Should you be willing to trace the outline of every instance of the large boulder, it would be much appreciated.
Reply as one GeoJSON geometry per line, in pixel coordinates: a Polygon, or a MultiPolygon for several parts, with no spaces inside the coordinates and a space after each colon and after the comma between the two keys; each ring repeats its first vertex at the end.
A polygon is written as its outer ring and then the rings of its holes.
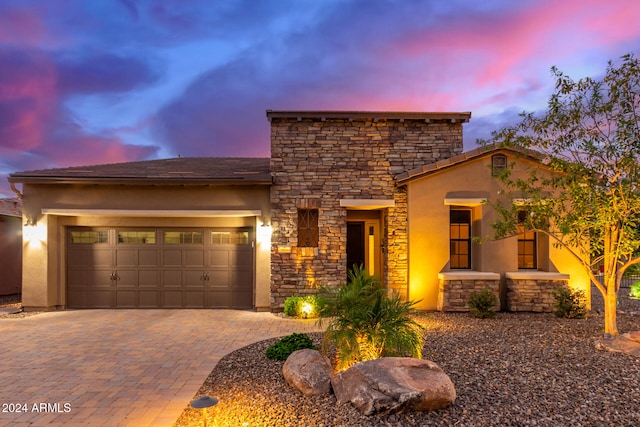
{"type": "Polygon", "coordinates": [[[327,394],[331,393],[331,377],[333,370],[329,361],[323,354],[316,350],[306,349],[294,351],[287,359],[283,367],[283,375],[288,384],[300,391],[307,396],[313,396],[327,394]]]}
{"type": "Polygon", "coordinates": [[[426,360],[411,358],[390,357],[357,363],[348,369],[339,373],[332,378],[332,386],[339,403],[350,402],[365,415],[414,411],[425,411],[441,409],[454,402],[456,395],[455,387],[448,375],[434,362],[426,360]]]}

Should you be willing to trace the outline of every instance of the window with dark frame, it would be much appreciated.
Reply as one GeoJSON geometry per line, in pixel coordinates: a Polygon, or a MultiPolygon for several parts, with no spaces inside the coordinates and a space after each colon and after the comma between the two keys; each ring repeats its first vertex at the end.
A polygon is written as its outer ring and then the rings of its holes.
{"type": "Polygon", "coordinates": [[[319,230],[318,223],[319,213],[318,209],[298,209],[298,247],[318,247],[319,237],[319,230]]]}
{"type": "Polygon", "coordinates": [[[518,212],[518,223],[517,227],[518,233],[517,237],[518,239],[518,269],[537,269],[537,233],[527,229],[526,222],[528,213],[523,210],[518,212]]]}
{"type": "Polygon", "coordinates": [[[450,212],[450,269],[471,269],[471,210],[452,209],[450,212]]]}
{"type": "Polygon", "coordinates": [[[497,175],[502,171],[506,169],[507,165],[507,159],[506,155],[502,154],[496,154],[492,156],[492,175],[496,176],[497,175]]]}

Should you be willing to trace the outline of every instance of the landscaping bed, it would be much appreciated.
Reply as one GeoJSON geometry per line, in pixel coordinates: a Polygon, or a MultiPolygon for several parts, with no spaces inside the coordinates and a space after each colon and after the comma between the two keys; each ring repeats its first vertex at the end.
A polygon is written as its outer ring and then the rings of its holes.
{"type": "MultiPolygon", "coordinates": [[[[560,319],[551,314],[503,313],[492,319],[476,319],[465,313],[428,313],[422,321],[427,328],[424,358],[437,362],[454,382],[458,394],[455,403],[446,409],[430,412],[365,417],[350,404],[337,405],[334,395],[309,398],[290,387],[281,376],[283,363],[267,359],[264,352],[276,339],[266,340],[235,351],[221,359],[197,395],[217,396],[221,401],[210,412],[209,425],[226,426],[472,426],[610,426],[635,426],[640,424],[640,359],[627,355],[596,350],[594,341],[602,335],[603,321],[599,296],[594,293],[593,310],[587,319],[578,320],[560,319]]],[[[617,325],[621,333],[640,329],[640,301],[621,298],[617,325]]],[[[196,425],[202,414],[188,407],[176,422],[176,426],[196,425]]],[[[311,334],[318,344],[322,334],[311,334]]]]}

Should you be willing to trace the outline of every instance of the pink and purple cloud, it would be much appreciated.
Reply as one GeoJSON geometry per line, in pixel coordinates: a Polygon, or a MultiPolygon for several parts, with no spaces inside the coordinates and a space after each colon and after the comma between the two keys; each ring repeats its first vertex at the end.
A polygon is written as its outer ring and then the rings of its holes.
{"type": "Polygon", "coordinates": [[[465,147],[472,149],[476,138],[488,137],[492,131],[515,120],[519,111],[544,109],[553,85],[549,71],[552,64],[576,78],[600,75],[608,62],[628,53],[640,54],[640,3],[634,0],[600,1],[596,0],[452,1],[403,0],[330,0],[306,3],[297,0],[233,1],[126,0],[114,1],[52,0],[14,0],[0,4],[0,195],[12,196],[5,178],[9,173],[26,170],[182,156],[269,156],[269,129],[265,109],[299,109],[472,111],[472,121],[465,126],[465,147]]]}

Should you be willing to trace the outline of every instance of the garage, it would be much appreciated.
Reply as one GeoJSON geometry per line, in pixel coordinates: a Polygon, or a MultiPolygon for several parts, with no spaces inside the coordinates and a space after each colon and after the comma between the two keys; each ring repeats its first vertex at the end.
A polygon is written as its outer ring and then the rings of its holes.
{"type": "Polygon", "coordinates": [[[251,308],[254,304],[254,235],[252,227],[220,228],[116,228],[68,227],[66,235],[67,308],[251,308]]]}

